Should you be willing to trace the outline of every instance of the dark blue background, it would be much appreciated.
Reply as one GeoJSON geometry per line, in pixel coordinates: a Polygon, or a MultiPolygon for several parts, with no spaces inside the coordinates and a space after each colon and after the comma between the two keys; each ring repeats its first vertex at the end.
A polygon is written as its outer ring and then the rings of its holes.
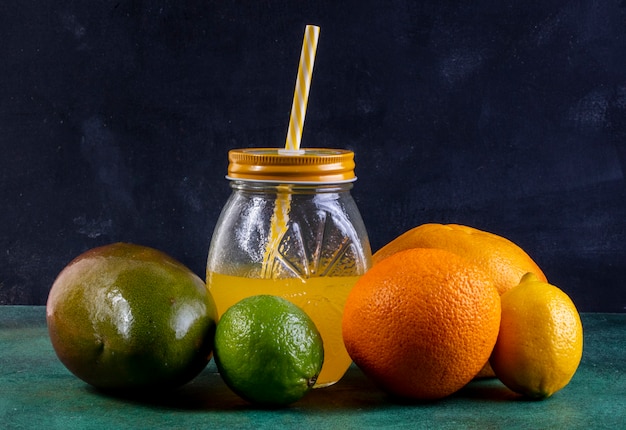
{"type": "Polygon", "coordinates": [[[374,251],[407,229],[426,222],[462,223],[502,235],[521,245],[543,268],[550,281],[569,293],[581,311],[626,311],[626,180],[626,3],[622,1],[381,1],[368,0],[299,2],[291,1],[11,1],[0,3],[0,304],[44,304],[55,276],[74,257],[89,248],[116,241],[129,241],[156,247],[176,257],[202,276],[210,237],[218,215],[230,191],[225,178],[228,148],[284,145],[304,25],[319,24],[321,33],[302,146],[349,148],[356,152],[358,181],[353,192],[369,232],[374,251]]]}

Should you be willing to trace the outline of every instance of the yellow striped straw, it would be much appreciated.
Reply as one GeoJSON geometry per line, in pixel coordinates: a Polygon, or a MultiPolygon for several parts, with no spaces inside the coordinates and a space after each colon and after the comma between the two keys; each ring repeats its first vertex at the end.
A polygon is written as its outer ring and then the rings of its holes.
{"type": "Polygon", "coordinates": [[[275,206],[270,223],[270,231],[263,258],[261,270],[261,278],[268,279],[274,277],[275,265],[280,254],[280,243],[287,232],[288,227],[289,215],[291,205],[290,185],[278,185],[278,190],[275,202],[275,206]]]}
{"type": "MultiPolygon", "coordinates": [[[[307,105],[320,28],[313,25],[307,25],[305,30],[294,94],[289,125],[285,147],[287,151],[299,151],[307,105]]],[[[280,254],[280,244],[283,236],[287,233],[291,203],[291,185],[279,185],[273,214],[270,223],[270,228],[268,240],[264,254],[261,271],[261,277],[268,279],[275,276],[276,264],[280,254]]]]}
{"type": "Polygon", "coordinates": [[[310,25],[306,25],[299,64],[290,118],[285,147],[286,150],[299,150],[302,134],[313,70],[320,30],[319,26],[310,25]]]}

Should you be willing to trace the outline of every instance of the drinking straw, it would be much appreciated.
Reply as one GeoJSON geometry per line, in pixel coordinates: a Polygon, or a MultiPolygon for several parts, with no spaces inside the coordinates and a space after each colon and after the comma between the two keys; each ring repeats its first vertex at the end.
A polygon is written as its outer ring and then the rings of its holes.
{"type": "Polygon", "coordinates": [[[305,30],[293,99],[290,118],[285,147],[286,150],[299,150],[300,146],[305,117],[308,102],[308,98],[320,30],[319,26],[307,25],[305,30]]]}
{"type": "MultiPolygon", "coordinates": [[[[285,152],[295,152],[299,150],[300,146],[310,87],[320,28],[313,25],[307,25],[305,30],[291,111],[289,126],[286,139],[285,152]]],[[[263,258],[261,273],[262,278],[272,278],[274,274],[274,265],[279,252],[280,243],[288,227],[289,213],[291,205],[290,185],[279,185],[273,214],[271,219],[269,236],[263,258]]]]}
{"type": "Polygon", "coordinates": [[[270,231],[263,258],[261,269],[261,278],[268,279],[274,276],[276,259],[280,252],[280,244],[288,227],[289,213],[291,205],[290,185],[278,185],[278,191],[276,197],[274,209],[270,223],[270,231]]]}

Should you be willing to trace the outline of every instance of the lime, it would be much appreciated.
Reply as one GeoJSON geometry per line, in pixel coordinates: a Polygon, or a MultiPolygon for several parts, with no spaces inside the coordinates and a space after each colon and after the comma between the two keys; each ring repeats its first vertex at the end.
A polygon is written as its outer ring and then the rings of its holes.
{"type": "Polygon", "coordinates": [[[79,378],[96,387],[104,389],[135,389],[176,387],[189,381],[204,369],[210,359],[216,324],[216,307],[202,280],[181,263],[157,250],[133,244],[116,243],[90,250],[78,256],[60,272],[50,291],[47,303],[47,320],[49,335],[56,354],[64,365],[79,378]]]}
{"type": "Polygon", "coordinates": [[[242,300],[229,308],[223,315],[218,324],[215,337],[215,362],[222,377],[228,386],[240,396],[250,402],[267,406],[284,406],[299,400],[312,388],[321,370],[324,355],[322,339],[315,325],[308,315],[294,304],[278,296],[264,295],[256,295],[242,300]]]}

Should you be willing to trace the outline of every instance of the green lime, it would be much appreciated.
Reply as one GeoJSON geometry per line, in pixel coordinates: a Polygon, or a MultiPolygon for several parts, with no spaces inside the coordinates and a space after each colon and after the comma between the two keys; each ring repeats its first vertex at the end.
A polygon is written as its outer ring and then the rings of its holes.
{"type": "Polygon", "coordinates": [[[258,295],[244,299],[229,308],[222,316],[217,326],[215,338],[215,362],[222,377],[228,386],[241,397],[253,403],[269,406],[284,406],[299,400],[312,388],[321,370],[324,355],[322,339],[315,325],[308,315],[294,304],[280,297],[268,295],[258,295]]]}
{"type": "Polygon", "coordinates": [[[56,279],[50,291],[47,303],[47,320],[49,335],[56,354],[64,365],[79,378],[96,387],[104,389],[125,389],[172,388],[188,382],[205,368],[211,356],[217,316],[214,302],[203,281],[182,264],[161,252],[147,247],[123,243],[116,243],[90,250],[78,256],[63,269],[56,279]]]}

